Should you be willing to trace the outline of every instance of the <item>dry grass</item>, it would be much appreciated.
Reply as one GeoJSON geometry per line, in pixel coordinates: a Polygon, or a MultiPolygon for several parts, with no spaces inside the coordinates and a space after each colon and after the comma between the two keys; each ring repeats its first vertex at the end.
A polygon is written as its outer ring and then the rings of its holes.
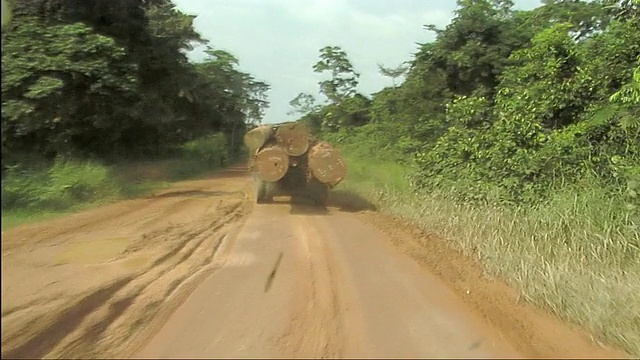
{"type": "Polygon", "coordinates": [[[556,196],[552,202],[533,207],[509,208],[494,206],[479,207],[456,203],[443,194],[412,194],[402,176],[405,171],[395,164],[365,164],[355,159],[349,159],[350,175],[343,187],[365,196],[382,210],[410,220],[426,230],[445,238],[464,253],[480,260],[489,274],[503,279],[520,291],[525,299],[537,305],[549,309],[560,317],[584,327],[601,340],[615,345],[636,356],[640,356],[640,233],[637,226],[632,225],[625,216],[624,207],[597,188],[574,191],[569,190],[556,196]]]}

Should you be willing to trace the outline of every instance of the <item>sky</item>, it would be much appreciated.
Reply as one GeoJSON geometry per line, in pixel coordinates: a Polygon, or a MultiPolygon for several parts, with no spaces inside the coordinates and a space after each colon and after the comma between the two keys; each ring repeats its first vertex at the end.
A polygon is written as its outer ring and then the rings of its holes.
{"type": "MultiPolygon", "coordinates": [[[[456,5],[456,0],[172,0],[180,11],[196,16],[194,27],[206,39],[210,41],[210,46],[230,52],[239,59],[239,69],[272,86],[268,94],[270,104],[262,123],[273,123],[295,120],[296,115],[286,115],[291,109],[289,102],[301,92],[311,93],[320,101],[324,101],[318,90],[322,75],[313,72],[312,66],[319,60],[319,50],[326,46],[340,46],[347,54],[356,71],[360,74],[358,90],[364,94],[369,95],[391,85],[391,80],[379,73],[378,64],[388,67],[395,67],[411,59],[418,49],[418,44],[433,41],[434,34],[424,29],[425,24],[433,24],[442,29],[451,21],[456,5]]],[[[514,0],[517,9],[531,9],[540,5],[540,0],[514,0]]],[[[197,48],[188,56],[195,60],[203,59],[202,49],[197,48]]]]}

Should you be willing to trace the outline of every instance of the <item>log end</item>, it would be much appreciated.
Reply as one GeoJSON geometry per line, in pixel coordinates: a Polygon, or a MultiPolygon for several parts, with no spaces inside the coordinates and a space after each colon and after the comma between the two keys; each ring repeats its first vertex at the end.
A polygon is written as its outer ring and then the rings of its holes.
{"type": "Polygon", "coordinates": [[[306,153],[309,150],[310,136],[308,127],[305,123],[297,122],[280,125],[276,131],[275,137],[279,145],[283,147],[284,151],[291,156],[300,156],[306,153]]]}
{"type": "Polygon", "coordinates": [[[309,149],[309,166],[313,175],[318,181],[331,186],[335,186],[345,178],[347,173],[347,168],[344,159],[338,150],[325,143],[320,143],[309,149]]]}
{"type": "Polygon", "coordinates": [[[289,157],[280,146],[270,146],[262,149],[256,155],[253,162],[253,169],[261,180],[269,182],[274,182],[280,180],[287,173],[289,166],[289,157]]]}
{"type": "Polygon", "coordinates": [[[244,136],[244,144],[253,152],[265,145],[266,142],[271,138],[272,134],[272,130],[270,126],[266,125],[262,125],[251,130],[247,132],[244,136]]]}
{"type": "Polygon", "coordinates": [[[309,148],[309,137],[302,135],[297,137],[289,139],[286,143],[280,142],[281,145],[286,153],[291,156],[300,156],[306,153],[309,148]]]}

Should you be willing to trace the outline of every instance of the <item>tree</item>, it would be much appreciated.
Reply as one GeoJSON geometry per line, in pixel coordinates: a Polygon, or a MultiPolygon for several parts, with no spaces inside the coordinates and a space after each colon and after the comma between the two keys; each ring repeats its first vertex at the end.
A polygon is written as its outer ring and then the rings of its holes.
{"type": "Polygon", "coordinates": [[[456,16],[443,31],[431,26],[426,29],[436,31],[437,37],[435,42],[423,46],[416,58],[430,75],[435,72],[446,76],[446,87],[454,95],[467,96],[477,94],[492,98],[500,76],[504,68],[508,63],[508,58],[512,51],[525,45],[533,36],[516,11],[510,10],[513,4],[509,1],[471,0],[459,0],[459,9],[455,11],[456,16]]]}
{"type": "Polygon", "coordinates": [[[7,28],[10,24],[12,19],[12,9],[11,5],[8,0],[2,0],[2,4],[1,2],[2,8],[2,22],[1,24],[3,32],[6,26],[7,28]]]}
{"type": "Polygon", "coordinates": [[[331,76],[330,79],[319,82],[320,88],[320,92],[326,96],[331,103],[338,104],[346,98],[355,94],[360,74],[355,71],[346,53],[338,46],[326,46],[320,50],[320,59],[313,67],[314,72],[318,73],[329,72],[331,76]]]}
{"type": "Polygon", "coordinates": [[[270,85],[264,82],[255,80],[251,75],[245,73],[245,86],[246,90],[245,97],[245,107],[246,123],[251,124],[257,124],[261,122],[266,110],[270,105],[267,99],[267,92],[271,89],[270,85]]]}
{"type": "Polygon", "coordinates": [[[104,136],[103,131],[114,126],[128,117],[126,110],[136,102],[137,81],[134,70],[126,60],[126,51],[111,38],[93,32],[91,28],[81,23],[62,25],[46,26],[34,18],[22,18],[15,21],[12,31],[4,36],[2,54],[2,87],[3,149],[11,147],[48,154],[67,152],[79,145],[89,145],[91,131],[96,137],[104,136]]]}
{"type": "Polygon", "coordinates": [[[570,29],[575,40],[582,40],[596,33],[600,32],[607,27],[611,20],[611,16],[607,14],[606,7],[603,6],[602,1],[588,1],[574,0],[570,1],[560,0],[542,0],[544,5],[534,10],[533,14],[540,19],[544,19],[547,25],[566,24],[571,24],[570,29]]]}
{"type": "Polygon", "coordinates": [[[19,0],[13,8],[11,26],[3,28],[2,55],[2,160],[19,161],[23,152],[50,158],[59,155],[115,159],[119,156],[133,156],[160,155],[178,147],[184,142],[216,132],[223,132],[231,138],[230,145],[237,148],[242,143],[237,140],[248,123],[260,122],[268,105],[267,98],[269,85],[237,70],[238,59],[228,52],[209,48],[207,59],[200,63],[190,63],[185,53],[197,43],[208,44],[193,28],[194,17],[180,12],[170,0],[84,0],[19,0]]]}
{"type": "Polygon", "coordinates": [[[310,94],[306,93],[299,93],[296,97],[289,102],[290,106],[294,109],[286,113],[289,115],[293,115],[297,114],[304,115],[308,114],[316,110],[318,107],[314,96],[310,94]]]}
{"type": "Polygon", "coordinates": [[[395,68],[387,68],[380,64],[378,64],[378,66],[380,73],[384,76],[390,77],[392,79],[393,87],[396,87],[396,79],[400,77],[405,75],[408,70],[408,68],[405,64],[401,64],[395,68]]]}
{"type": "Polygon", "coordinates": [[[620,21],[624,21],[629,19],[636,18],[640,15],[640,0],[604,0],[604,9],[616,19],[620,21]]]}

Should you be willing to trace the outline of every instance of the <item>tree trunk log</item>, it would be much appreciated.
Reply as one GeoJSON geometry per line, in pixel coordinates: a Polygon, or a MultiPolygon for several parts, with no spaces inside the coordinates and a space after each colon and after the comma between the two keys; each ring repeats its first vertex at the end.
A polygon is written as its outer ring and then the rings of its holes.
{"type": "Polygon", "coordinates": [[[331,186],[335,186],[345,178],[346,174],[346,165],[342,156],[337,150],[327,143],[323,142],[318,142],[309,149],[308,160],[309,167],[313,175],[318,181],[331,186]]]}
{"type": "Polygon", "coordinates": [[[299,122],[295,122],[291,123],[287,123],[279,125],[275,133],[275,139],[288,155],[293,156],[300,156],[306,153],[309,148],[310,136],[308,127],[305,123],[299,122]]]}
{"type": "Polygon", "coordinates": [[[289,157],[279,145],[267,145],[256,153],[252,166],[253,170],[262,181],[273,182],[280,180],[287,173],[289,166],[289,157]]]}
{"type": "Polygon", "coordinates": [[[272,138],[273,134],[273,128],[269,125],[262,125],[251,130],[245,134],[244,139],[244,143],[248,148],[251,156],[255,155],[258,150],[262,147],[272,138]]]}

